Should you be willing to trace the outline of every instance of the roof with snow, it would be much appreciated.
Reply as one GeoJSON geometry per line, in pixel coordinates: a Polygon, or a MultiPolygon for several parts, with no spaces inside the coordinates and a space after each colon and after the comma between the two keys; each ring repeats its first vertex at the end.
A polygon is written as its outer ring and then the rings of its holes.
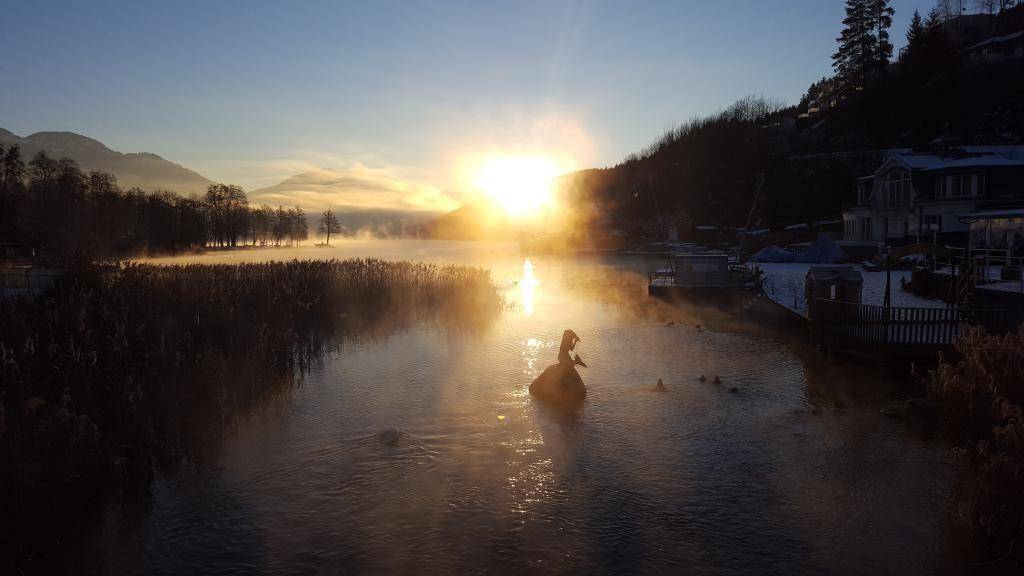
{"type": "Polygon", "coordinates": [[[839,284],[862,284],[864,280],[860,272],[856,270],[851,266],[811,266],[807,273],[806,277],[811,279],[815,282],[823,282],[839,284]]]}
{"type": "Polygon", "coordinates": [[[942,156],[935,154],[903,153],[895,153],[890,160],[898,162],[913,170],[928,171],[935,171],[951,169],[990,167],[1024,167],[1024,161],[1008,158],[999,154],[987,153],[980,153],[967,156],[942,156]]]}
{"type": "Polygon", "coordinates": [[[965,214],[959,217],[959,220],[966,222],[982,220],[1018,218],[1024,218],[1024,208],[1018,208],[1016,209],[1011,209],[984,211],[965,214]]]}
{"type": "Polygon", "coordinates": [[[1017,160],[1024,160],[1024,146],[1020,145],[975,146],[964,146],[960,148],[966,152],[973,153],[983,153],[999,155],[1005,158],[1017,160]]]}
{"type": "Polygon", "coordinates": [[[986,46],[1009,42],[1024,37],[1024,30],[1013,33],[992,37],[968,47],[963,50],[963,52],[969,52],[986,46]]]}

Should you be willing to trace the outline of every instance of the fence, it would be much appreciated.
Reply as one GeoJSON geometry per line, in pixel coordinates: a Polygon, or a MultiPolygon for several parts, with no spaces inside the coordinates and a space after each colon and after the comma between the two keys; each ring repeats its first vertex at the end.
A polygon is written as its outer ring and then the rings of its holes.
{"type": "Polygon", "coordinates": [[[815,302],[814,316],[812,320],[812,334],[816,342],[829,349],[861,351],[884,357],[898,355],[913,349],[931,351],[951,348],[956,339],[967,325],[980,325],[994,333],[1003,333],[1010,329],[1010,320],[1003,311],[986,309],[891,307],[858,304],[820,299],[815,302]]]}

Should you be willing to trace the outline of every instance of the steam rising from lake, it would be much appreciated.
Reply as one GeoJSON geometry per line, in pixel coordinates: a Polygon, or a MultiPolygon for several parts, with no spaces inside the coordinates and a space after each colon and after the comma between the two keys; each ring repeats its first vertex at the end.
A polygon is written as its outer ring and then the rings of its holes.
{"type": "Polygon", "coordinates": [[[248,415],[225,442],[217,466],[160,478],[152,512],[131,529],[106,529],[93,562],[115,572],[149,572],[580,573],[924,573],[930,566],[933,539],[939,538],[948,475],[942,446],[932,445],[901,422],[878,416],[894,384],[884,373],[818,355],[733,315],[695,306],[672,307],[646,298],[644,273],[662,262],[622,258],[524,256],[510,244],[346,240],[336,247],[227,252],[154,261],[233,262],[256,259],[371,257],[479,265],[488,269],[505,294],[508,310],[482,334],[451,334],[424,326],[392,334],[387,340],[346,343],[288,394],[248,415]],[[590,367],[579,369],[590,391],[579,413],[558,413],[538,404],[526,391],[531,379],[555,359],[560,332],[570,327],[583,338],[578,348],[590,367]],[[394,445],[380,442],[382,430],[400,433],[394,445]],[[664,395],[650,391],[660,377],[668,387],[664,395]]]}

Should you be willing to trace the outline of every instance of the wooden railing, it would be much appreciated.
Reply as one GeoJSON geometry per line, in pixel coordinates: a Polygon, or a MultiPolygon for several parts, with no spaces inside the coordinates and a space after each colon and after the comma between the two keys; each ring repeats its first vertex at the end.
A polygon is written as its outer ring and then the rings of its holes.
{"type": "Polygon", "coordinates": [[[989,332],[1004,333],[1010,328],[1008,319],[1003,311],[960,308],[936,308],[890,307],[849,303],[822,299],[817,299],[815,303],[812,321],[812,334],[818,343],[828,348],[851,348],[881,352],[886,348],[917,347],[924,346],[941,349],[950,347],[966,326],[978,324],[985,327],[989,332]]]}

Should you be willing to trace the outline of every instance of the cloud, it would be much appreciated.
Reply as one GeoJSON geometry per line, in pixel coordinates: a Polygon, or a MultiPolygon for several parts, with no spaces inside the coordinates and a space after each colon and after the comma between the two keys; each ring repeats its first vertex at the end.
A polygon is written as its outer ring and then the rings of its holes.
{"type": "Polygon", "coordinates": [[[455,210],[461,203],[437,187],[418,183],[397,176],[387,169],[369,168],[360,163],[348,169],[333,169],[319,168],[307,170],[272,186],[258,189],[249,193],[250,204],[262,204],[292,206],[297,205],[310,212],[317,212],[330,208],[340,213],[371,211],[393,213],[441,213],[455,210]]]}

